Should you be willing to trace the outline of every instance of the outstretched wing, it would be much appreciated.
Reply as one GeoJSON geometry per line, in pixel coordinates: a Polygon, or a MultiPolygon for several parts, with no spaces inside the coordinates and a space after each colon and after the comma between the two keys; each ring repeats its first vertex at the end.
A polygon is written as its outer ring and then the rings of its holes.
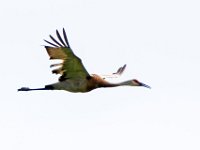
{"type": "Polygon", "coordinates": [[[81,59],[74,54],[69,44],[64,27],[63,29],[63,33],[64,41],[61,37],[57,29],[56,31],[57,37],[59,41],[58,41],[53,37],[50,34],[50,38],[51,38],[53,42],[50,42],[46,40],[43,40],[52,46],[45,46],[46,49],[48,54],[50,57],[50,59],[58,59],[63,60],[63,62],[58,64],[54,64],[50,66],[53,67],[57,67],[55,66],[59,67],[55,69],[51,72],[57,74],[61,74],[61,77],[58,79],[61,81],[71,78],[86,78],[90,76],[89,74],[82,63],[81,59]]]}
{"type": "Polygon", "coordinates": [[[105,75],[100,75],[101,77],[105,79],[106,78],[116,78],[120,76],[121,76],[124,71],[126,67],[126,63],[124,66],[120,67],[117,71],[117,72],[111,74],[105,75]]]}

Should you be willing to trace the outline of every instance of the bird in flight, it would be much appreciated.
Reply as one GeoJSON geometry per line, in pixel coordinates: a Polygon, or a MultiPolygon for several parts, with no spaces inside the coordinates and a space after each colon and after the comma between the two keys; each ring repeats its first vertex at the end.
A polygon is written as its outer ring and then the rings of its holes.
{"type": "Polygon", "coordinates": [[[23,91],[44,90],[65,90],[71,92],[88,92],[97,88],[115,87],[122,86],[140,86],[148,88],[150,88],[151,87],[135,79],[125,81],[118,83],[111,83],[105,80],[107,78],[119,77],[122,74],[126,67],[126,65],[123,66],[118,69],[117,72],[113,73],[109,75],[105,75],[89,74],[85,67],[84,66],[80,58],[75,55],[70,46],[67,37],[64,27],[63,30],[63,39],[61,36],[58,31],[59,30],[56,30],[56,34],[58,39],[57,41],[53,36],[50,35],[52,42],[45,40],[44,41],[48,43],[50,46],[45,46],[45,47],[50,58],[51,59],[57,59],[62,60],[62,62],[57,64],[53,64],[49,67],[58,67],[51,72],[53,73],[62,75],[59,78],[58,82],[51,84],[47,85],[43,88],[33,88],[23,87],[17,90],[19,91],[23,91]]]}

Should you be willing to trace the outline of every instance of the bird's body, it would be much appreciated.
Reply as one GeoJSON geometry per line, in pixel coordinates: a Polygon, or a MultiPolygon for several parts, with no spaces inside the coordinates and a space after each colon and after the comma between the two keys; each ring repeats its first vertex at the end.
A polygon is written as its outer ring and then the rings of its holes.
{"type": "Polygon", "coordinates": [[[106,77],[114,77],[118,76],[122,74],[126,66],[120,67],[117,71],[117,72],[107,76],[102,77],[98,75],[94,74],[89,74],[83,65],[81,59],[74,54],[70,46],[64,29],[63,28],[63,33],[64,41],[61,37],[58,31],[56,29],[56,33],[58,38],[60,42],[56,41],[50,34],[50,37],[54,43],[44,40],[48,43],[53,46],[45,46],[47,52],[50,57],[50,59],[58,59],[62,60],[62,63],[56,64],[51,65],[51,67],[58,67],[51,72],[57,74],[61,74],[61,75],[58,82],[56,83],[47,85],[43,88],[32,89],[28,88],[24,88],[18,89],[18,91],[22,91],[41,90],[65,90],[71,92],[88,92],[94,89],[104,87],[128,86],[143,86],[149,88],[151,88],[149,86],[140,82],[136,80],[135,79],[126,81],[119,83],[111,83],[105,80],[106,77]]]}
{"type": "MultiPolygon", "coordinates": [[[[63,81],[48,85],[45,86],[46,89],[50,89],[55,90],[53,89],[60,90],[65,90],[71,92],[88,92],[92,90],[97,88],[104,87],[114,86],[114,85],[104,80],[104,79],[97,75],[93,74],[90,78],[80,79],[81,78],[73,79],[68,79],[63,81]]],[[[117,87],[117,84],[116,85],[117,87]]]]}

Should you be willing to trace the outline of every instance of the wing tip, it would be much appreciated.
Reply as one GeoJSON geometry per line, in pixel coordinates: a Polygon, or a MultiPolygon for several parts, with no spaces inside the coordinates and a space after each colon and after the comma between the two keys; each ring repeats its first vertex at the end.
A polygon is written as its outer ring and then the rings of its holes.
{"type": "Polygon", "coordinates": [[[63,31],[64,41],[63,39],[60,35],[58,29],[56,29],[56,34],[58,38],[58,40],[57,40],[51,35],[49,35],[50,39],[54,42],[50,42],[44,39],[44,41],[51,45],[55,47],[63,47],[70,48],[70,47],[66,33],[65,29],[64,28],[63,26],[63,31]]]}

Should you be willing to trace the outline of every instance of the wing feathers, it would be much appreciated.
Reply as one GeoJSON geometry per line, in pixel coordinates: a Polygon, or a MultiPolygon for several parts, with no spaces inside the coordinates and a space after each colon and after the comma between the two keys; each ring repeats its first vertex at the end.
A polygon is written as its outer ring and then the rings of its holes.
{"type": "Polygon", "coordinates": [[[58,38],[65,48],[66,47],[67,47],[63,40],[62,39],[57,29],[56,32],[58,38]]]}
{"type": "Polygon", "coordinates": [[[67,54],[63,51],[63,48],[59,47],[61,48],[57,48],[45,46],[46,49],[48,54],[49,54],[51,60],[52,59],[60,59],[65,60],[67,58],[67,54]]]}
{"type": "Polygon", "coordinates": [[[61,44],[50,35],[49,35],[52,40],[61,47],[63,47],[61,44]]]}
{"type": "Polygon", "coordinates": [[[116,73],[112,73],[115,74],[121,75],[124,71],[126,67],[126,63],[124,66],[119,68],[116,73]]]}
{"type": "Polygon", "coordinates": [[[70,47],[67,37],[64,27],[63,30],[63,35],[66,43],[69,48],[70,48],[70,47]]]}
{"type": "Polygon", "coordinates": [[[61,37],[58,31],[59,30],[56,30],[57,40],[53,37],[50,35],[52,42],[45,40],[43,40],[52,46],[45,46],[46,49],[48,54],[50,57],[50,59],[59,59],[63,60],[63,62],[59,64],[54,64],[50,66],[52,67],[60,66],[52,71],[52,73],[59,74],[61,74],[61,76],[59,79],[59,81],[63,81],[70,78],[82,78],[86,79],[86,77],[90,76],[89,74],[82,63],[81,59],[75,55],[70,47],[65,30],[63,29],[63,36],[64,38],[61,37]]]}
{"type": "Polygon", "coordinates": [[[126,67],[126,63],[125,65],[121,67],[116,71],[118,72],[113,73],[109,75],[110,74],[106,75],[101,75],[101,77],[105,79],[106,78],[116,78],[120,76],[121,76],[124,71],[126,67]]]}
{"type": "Polygon", "coordinates": [[[60,68],[52,70],[52,73],[58,74],[62,74],[63,72],[62,68],[60,68]]]}
{"type": "Polygon", "coordinates": [[[54,64],[50,65],[51,69],[53,67],[62,66],[64,64],[62,63],[57,63],[59,64],[54,64]]]}
{"type": "Polygon", "coordinates": [[[51,45],[55,47],[60,47],[56,45],[44,39],[44,41],[51,45]]]}
{"type": "Polygon", "coordinates": [[[56,34],[59,41],[56,40],[53,36],[49,35],[53,42],[55,42],[55,44],[46,40],[43,40],[46,42],[51,45],[55,47],[65,47],[70,48],[70,47],[66,33],[64,27],[63,30],[63,34],[64,40],[63,40],[58,31],[59,30],[56,30],[56,34]]]}

